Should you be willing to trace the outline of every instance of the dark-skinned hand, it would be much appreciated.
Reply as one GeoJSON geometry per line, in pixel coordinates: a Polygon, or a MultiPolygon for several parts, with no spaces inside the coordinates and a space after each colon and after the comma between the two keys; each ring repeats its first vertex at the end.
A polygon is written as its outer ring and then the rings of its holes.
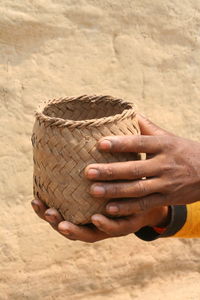
{"type": "Polygon", "coordinates": [[[124,218],[113,220],[100,215],[93,216],[91,220],[95,226],[76,226],[63,220],[57,211],[53,209],[48,210],[38,199],[33,207],[38,209],[40,206],[40,217],[50,221],[51,217],[55,218],[55,225],[51,221],[53,227],[69,238],[92,242],[110,237],[125,235],[129,233],[134,232],[147,225],[152,226],[157,226],[166,223],[168,212],[167,206],[191,203],[200,200],[200,194],[199,184],[200,178],[199,165],[200,144],[196,142],[184,139],[173,135],[163,130],[142,116],[138,116],[142,136],[113,136],[103,138],[97,145],[100,151],[123,152],[141,152],[147,154],[147,160],[105,164],[94,164],[87,167],[85,171],[86,177],[94,182],[91,187],[91,194],[95,197],[102,197],[103,195],[107,198],[114,199],[106,206],[107,214],[115,216],[124,216],[124,218]],[[108,182],[114,180],[123,180],[123,184],[118,182],[114,183],[108,182]]]}
{"type": "Polygon", "coordinates": [[[95,197],[104,197],[108,199],[116,199],[108,203],[106,209],[108,214],[115,216],[125,216],[157,207],[173,205],[181,205],[195,202],[200,200],[200,143],[173,135],[160,128],[142,116],[138,116],[142,136],[112,136],[101,139],[98,144],[99,151],[114,152],[126,152],[147,153],[147,159],[142,161],[133,161],[104,164],[93,164],[88,166],[85,171],[86,177],[93,181],[98,181],[91,185],[91,194],[95,197]],[[117,182],[122,179],[124,182],[117,182]]]}
{"type": "Polygon", "coordinates": [[[109,238],[114,237],[124,236],[137,231],[145,226],[163,226],[168,223],[168,207],[163,207],[150,210],[140,213],[126,217],[113,220],[99,214],[92,216],[91,220],[92,224],[86,225],[78,226],[64,220],[57,210],[53,208],[49,208],[41,201],[35,198],[32,202],[32,206],[37,215],[42,219],[46,221],[57,231],[62,235],[71,240],[77,240],[85,242],[92,243],[109,238]]]}

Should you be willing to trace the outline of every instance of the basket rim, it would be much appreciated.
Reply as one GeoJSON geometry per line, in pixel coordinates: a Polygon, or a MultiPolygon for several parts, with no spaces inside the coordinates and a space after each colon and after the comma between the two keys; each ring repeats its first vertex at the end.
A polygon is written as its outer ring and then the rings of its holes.
{"type": "Polygon", "coordinates": [[[35,112],[36,119],[43,123],[44,122],[49,124],[49,126],[64,127],[74,128],[91,127],[98,127],[106,124],[115,122],[130,117],[134,118],[136,114],[136,106],[131,102],[125,101],[125,100],[108,95],[101,96],[93,95],[90,96],[86,95],[75,97],[67,97],[45,101],[41,102],[35,112]],[[44,114],[44,109],[48,108],[49,106],[63,102],[68,102],[77,101],[81,101],[94,103],[97,102],[107,102],[105,101],[111,102],[115,104],[127,105],[128,108],[123,110],[122,113],[120,113],[106,117],[97,118],[93,119],[78,120],[64,119],[57,117],[50,117],[44,114]]]}

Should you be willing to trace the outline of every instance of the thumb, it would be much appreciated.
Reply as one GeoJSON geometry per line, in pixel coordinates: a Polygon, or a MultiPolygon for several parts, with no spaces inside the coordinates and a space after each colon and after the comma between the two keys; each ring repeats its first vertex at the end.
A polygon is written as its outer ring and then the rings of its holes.
{"type": "Polygon", "coordinates": [[[163,129],[158,126],[142,115],[141,114],[137,114],[137,118],[139,123],[139,125],[141,132],[142,135],[154,135],[152,136],[161,135],[171,135],[170,133],[163,129]]]}

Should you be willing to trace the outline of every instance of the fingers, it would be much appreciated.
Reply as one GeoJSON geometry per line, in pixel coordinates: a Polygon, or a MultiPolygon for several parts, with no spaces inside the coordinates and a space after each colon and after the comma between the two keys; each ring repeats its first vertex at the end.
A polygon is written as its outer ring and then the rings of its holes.
{"type": "Polygon", "coordinates": [[[158,175],[159,175],[161,167],[156,163],[155,164],[154,159],[148,159],[150,160],[140,161],[136,161],[120,162],[104,164],[92,164],[86,167],[85,172],[86,177],[91,180],[96,180],[100,181],[105,180],[109,181],[110,180],[117,180],[121,179],[122,180],[139,179],[143,177],[152,177],[158,175]]]}
{"type": "Polygon", "coordinates": [[[110,219],[102,215],[97,214],[93,216],[92,217],[92,221],[95,226],[100,230],[106,233],[110,236],[116,237],[119,236],[123,236],[132,233],[136,231],[140,228],[143,227],[143,218],[139,216],[132,216],[127,218],[119,219],[110,219]]]}
{"type": "Polygon", "coordinates": [[[152,179],[141,180],[126,182],[115,182],[109,183],[111,182],[96,183],[92,184],[90,188],[90,192],[93,197],[101,198],[108,198],[106,199],[115,198],[124,198],[141,197],[154,193],[159,193],[162,189],[162,182],[160,179],[156,178],[157,179],[152,178],[152,179]]]}
{"type": "Polygon", "coordinates": [[[105,239],[109,237],[106,233],[99,230],[95,227],[93,226],[81,225],[83,226],[78,226],[66,221],[62,221],[64,222],[59,223],[58,228],[59,232],[63,233],[61,234],[63,235],[69,239],[74,240],[79,240],[85,242],[91,243],[105,239]]]}
{"type": "Polygon", "coordinates": [[[58,224],[64,220],[60,213],[54,208],[50,208],[46,210],[44,216],[45,220],[50,223],[50,224],[53,228],[57,230],[58,226],[58,224]]]}
{"type": "Polygon", "coordinates": [[[139,123],[139,125],[141,132],[142,135],[149,135],[153,136],[158,135],[170,135],[170,133],[163,129],[158,126],[152,122],[144,116],[140,114],[137,114],[137,118],[139,123]]]}
{"type": "Polygon", "coordinates": [[[91,243],[105,239],[109,237],[106,233],[99,230],[96,227],[92,226],[93,227],[87,226],[78,226],[66,221],[64,221],[61,215],[57,210],[53,208],[49,208],[41,201],[37,199],[34,199],[31,203],[34,210],[39,217],[46,221],[56,230],[62,235],[67,238],[71,240],[78,240],[91,243]]]}
{"type": "Polygon", "coordinates": [[[31,204],[35,212],[40,218],[45,220],[44,213],[45,215],[45,212],[48,208],[43,202],[37,199],[33,199],[35,200],[32,200],[31,204]]]}
{"type": "Polygon", "coordinates": [[[152,194],[152,195],[140,198],[136,198],[125,200],[123,200],[113,201],[107,204],[106,209],[106,210],[109,215],[118,216],[125,216],[132,215],[132,214],[144,211],[158,207],[170,205],[167,200],[166,197],[161,194],[152,194]]]}
{"type": "Polygon", "coordinates": [[[57,210],[53,208],[49,208],[41,201],[37,199],[34,199],[31,203],[34,210],[39,217],[46,221],[56,230],[62,235],[67,238],[71,240],[78,240],[91,243],[102,240],[109,237],[105,232],[99,231],[96,227],[87,225],[85,226],[78,226],[71,223],[63,220],[62,216],[60,214],[57,210]]]}
{"type": "Polygon", "coordinates": [[[44,220],[48,222],[53,228],[57,230],[57,225],[58,227],[59,222],[63,221],[63,219],[59,212],[55,209],[53,208],[48,208],[48,206],[40,200],[39,199],[35,199],[33,200],[32,200],[31,204],[34,210],[39,217],[44,220]]]}
{"type": "Polygon", "coordinates": [[[162,137],[155,136],[139,135],[129,135],[125,136],[109,136],[101,139],[97,145],[97,149],[108,152],[124,152],[145,153],[158,153],[162,151],[163,147],[162,143],[164,143],[164,139],[162,139],[162,137]]]}

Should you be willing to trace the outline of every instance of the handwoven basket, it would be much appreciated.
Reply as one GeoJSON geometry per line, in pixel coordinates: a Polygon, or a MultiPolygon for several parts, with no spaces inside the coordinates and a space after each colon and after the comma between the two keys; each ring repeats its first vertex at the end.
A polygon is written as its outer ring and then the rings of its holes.
{"type": "Polygon", "coordinates": [[[67,98],[56,100],[52,100],[42,104],[36,113],[36,118],[33,130],[32,138],[34,167],[34,197],[43,201],[50,207],[54,207],[61,213],[65,220],[78,224],[85,224],[90,222],[91,216],[95,213],[104,213],[105,205],[110,199],[93,198],[89,193],[91,182],[84,177],[84,170],[86,166],[92,163],[105,163],[132,160],[140,159],[140,155],[131,153],[104,153],[97,150],[96,145],[100,138],[112,135],[134,135],[140,133],[136,117],[135,108],[133,104],[108,96],[81,96],[79,97],[67,98]]]}

